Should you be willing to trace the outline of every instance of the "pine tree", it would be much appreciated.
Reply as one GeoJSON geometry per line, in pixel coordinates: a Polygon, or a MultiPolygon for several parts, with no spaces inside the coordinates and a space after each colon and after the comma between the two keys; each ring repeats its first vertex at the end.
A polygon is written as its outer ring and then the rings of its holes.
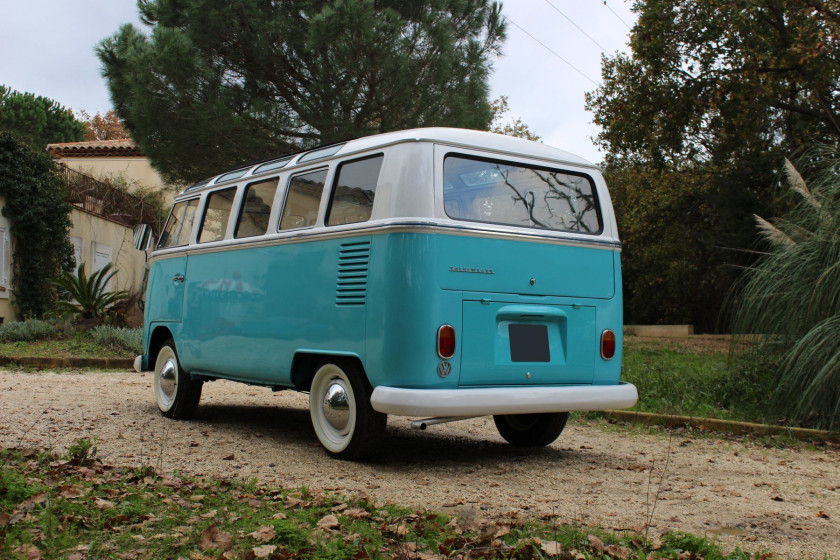
{"type": "Polygon", "coordinates": [[[143,22],[152,28],[150,36],[128,24],[97,47],[118,117],[168,181],[194,181],[241,162],[262,159],[284,152],[369,134],[420,126],[451,126],[486,129],[493,116],[487,98],[491,58],[499,53],[505,32],[499,4],[485,0],[304,0],[272,2],[257,0],[150,0],[139,4],[143,22]]]}
{"type": "Polygon", "coordinates": [[[76,119],[71,110],[64,107],[55,100],[29,93],[22,93],[0,85],[0,130],[11,132],[38,150],[43,150],[48,143],[80,141],[84,138],[84,124],[76,119]]]}

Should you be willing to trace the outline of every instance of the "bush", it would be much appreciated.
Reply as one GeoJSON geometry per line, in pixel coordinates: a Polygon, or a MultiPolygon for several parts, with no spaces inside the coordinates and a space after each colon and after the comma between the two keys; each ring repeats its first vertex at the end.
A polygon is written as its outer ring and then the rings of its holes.
{"type": "Polygon", "coordinates": [[[29,342],[63,335],[69,328],[68,324],[61,322],[54,322],[35,319],[30,319],[24,321],[16,322],[12,322],[0,324],[0,341],[5,342],[29,342]]]}
{"type": "Polygon", "coordinates": [[[90,332],[95,342],[102,345],[108,345],[131,351],[138,354],[142,353],[143,349],[142,329],[138,328],[122,328],[102,325],[95,328],[90,332]]]}
{"type": "Polygon", "coordinates": [[[734,327],[737,333],[753,333],[763,335],[758,352],[775,358],[776,385],[772,390],[772,406],[795,422],[830,429],[840,429],[840,292],[840,158],[833,151],[826,153],[813,152],[806,161],[810,166],[820,161],[824,171],[816,174],[810,189],[791,163],[786,162],[788,182],[797,202],[785,218],[771,222],[755,217],[769,248],[754,267],[747,271],[744,282],[736,294],[734,327]]]}
{"type": "Polygon", "coordinates": [[[59,301],[54,308],[57,313],[77,315],[84,319],[102,319],[116,303],[128,299],[129,295],[127,291],[108,291],[108,284],[116,273],[116,271],[111,271],[112,264],[110,262],[88,277],[84,271],[85,263],[81,263],[78,267],[76,274],[64,273],[58,278],[52,280],[52,283],[61,288],[71,297],[73,301],[59,301]]]}

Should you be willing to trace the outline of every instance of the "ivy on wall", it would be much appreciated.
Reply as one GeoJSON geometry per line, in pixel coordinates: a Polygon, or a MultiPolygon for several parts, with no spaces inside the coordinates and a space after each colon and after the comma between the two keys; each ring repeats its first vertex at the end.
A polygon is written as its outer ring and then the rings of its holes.
{"type": "Polygon", "coordinates": [[[52,308],[56,300],[56,289],[49,279],[59,277],[60,272],[73,270],[73,250],[68,235],[71,225],[70,213],[71,209],[54,168],[54,164],[47,154],[36,152],[7,132],[0,132],[0,195],[6,200],[1,214],[9,219],[14,246],[12,261],[13,302],[24,318],[39,317],[52,308]]]}

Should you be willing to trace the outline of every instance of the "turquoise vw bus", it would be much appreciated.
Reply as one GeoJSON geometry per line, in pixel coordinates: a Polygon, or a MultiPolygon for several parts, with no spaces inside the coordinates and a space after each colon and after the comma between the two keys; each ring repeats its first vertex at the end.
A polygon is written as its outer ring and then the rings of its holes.
{"type": "Polygon", "coordinates": [[[622,343],[621,247],[608,191],[598,168],[569,153],[534,142],[479,131],[427,128],[370,136],[235,169],[189,187],[178,196],[150,262],[144,325],[144,353],[134,361],[137,371],[153,370],[156,402],[165,417],[184,419],[196,410],[204,382],[222,379],[308,393],[312,425],[321,444],[331,455],[352,460],[372,453],[384,433],[387,415],[412,416],[416,427],[492,414],[502,438],[517,446],[546,446],[559,436],[571,411],[633,407],[638,397],[635,386],[620,382],[622,343]]]}

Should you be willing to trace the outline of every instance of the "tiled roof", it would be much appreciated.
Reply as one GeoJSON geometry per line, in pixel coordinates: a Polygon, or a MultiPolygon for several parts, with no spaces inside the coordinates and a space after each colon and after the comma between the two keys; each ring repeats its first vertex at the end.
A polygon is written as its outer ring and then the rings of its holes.
{"type": "Polygon", "coordinates": [[[141,157],[144,155],[137,144],[130,138],[111,140],[58,143],[48,144],[45,150],[52,155],[59,158],[64,157],[141,157]]]}

